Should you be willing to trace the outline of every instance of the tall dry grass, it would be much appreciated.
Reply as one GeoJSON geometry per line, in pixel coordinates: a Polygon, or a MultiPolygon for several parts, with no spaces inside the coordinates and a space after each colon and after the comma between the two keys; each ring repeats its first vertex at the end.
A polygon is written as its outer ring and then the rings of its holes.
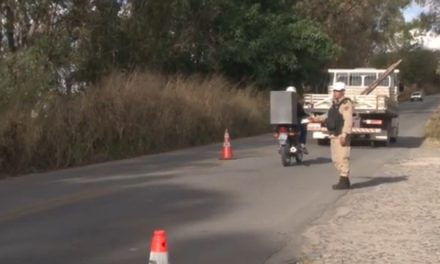
{"type": "Polygon", "coordinates": [[[429,139],[433,140],[437,142],[440,142],[440,108],[438,108],[434,114],[432,116],[428,122],[425,129],[425,137],[429,139]]]}
{"type": "Polygon", "coordinates": [[[149,73],[136,73],[129,76],[114,73],[94,87],[90,87],[86,92],[72,96],[53,96],[47,99],[37,111],[38,115],[31,115],[31,110],[18,106],[2,114],[0,129],[0,168],[3,173],[13,174],[39,170],[46,170],[130,157],[143,154],[156,153],[191,146],[221,141],[225,127],[229,128],[233,137],[256,135],[263,132],[268,128],[268,96],[250,87],[238,89],[220,77],[203,78],[197,77],[185,78],[179,77],[169,78],[149,73]]]}

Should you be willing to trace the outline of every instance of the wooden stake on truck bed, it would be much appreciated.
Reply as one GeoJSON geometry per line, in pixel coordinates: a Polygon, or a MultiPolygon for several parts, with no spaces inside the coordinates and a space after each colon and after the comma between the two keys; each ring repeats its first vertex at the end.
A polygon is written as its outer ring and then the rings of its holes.
{"type": "Polygon", "coordinates": [[[379,78],[372,83],[363,91],[362,91],[361,95],[367,95],[373,91],[380,83],[381,82],[393,72],[402,61],[402,59],[401,59],[395,63],[388,68],[387,69],[384,73],[379,76],[379,78]]]}

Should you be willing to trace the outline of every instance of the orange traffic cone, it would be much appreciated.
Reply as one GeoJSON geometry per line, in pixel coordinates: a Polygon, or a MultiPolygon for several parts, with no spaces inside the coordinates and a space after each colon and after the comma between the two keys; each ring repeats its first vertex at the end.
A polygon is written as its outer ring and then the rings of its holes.
{"type": "Polygon", "coordinates": [[[221,160],[232,160],[233,158],[233,152],[232,147],[230,142],[230,138],[229,133],[227,128],[225,131],[224,137],[223,150],[223,151],[222,155],[221,160]]]}
{"type": "Polygon", "coordinates": [[[166,236],[166,232],[163,230],[155,230],[154,233],[151,244],[151,249],[150,253],[149,264],[169,264],[168,257],[168,246],[166,236]]]}

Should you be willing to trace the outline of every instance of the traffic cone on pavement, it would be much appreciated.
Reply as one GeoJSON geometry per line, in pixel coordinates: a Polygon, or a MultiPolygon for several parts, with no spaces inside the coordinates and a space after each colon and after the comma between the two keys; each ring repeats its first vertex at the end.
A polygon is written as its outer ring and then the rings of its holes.
{"type": "Polygon", "coordinates": [[[232,147],[230,142],[230,138],[229,133],[227,128],[225,131],[224,137],[223,150],[223,151],[222,155],[221,160],[232,160],[233,158],[233,152],[232,147]]]}
{"type": "Polygon", "coordinates": [[[151,249],[150,253],[149,264],[169,264],[168,255],[168,245],[166,237],[166,232],[163,230],[155,230],[154,233],[151,244],[151,249]]]}

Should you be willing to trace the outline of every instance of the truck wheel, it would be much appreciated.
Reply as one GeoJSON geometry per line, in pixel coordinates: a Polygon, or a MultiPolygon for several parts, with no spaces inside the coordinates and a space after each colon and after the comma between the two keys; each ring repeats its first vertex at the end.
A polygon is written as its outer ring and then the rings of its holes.
{"type": "Polygon", "coordinates": [[[390,138],[390,143],[396,143],[397,141],[398,133],[398,129],[396,129],[396,133],[392,136],[390,138]]]}
{"type": "Polygon", "coordinates": [[[321,146],[328,145],[329,144],[329,140],[327,139],[318,139],[317,142],[317,144],[321,146]]]}
{"type": "Polygon", "coordinates": [[[391,130],[388,130],[387,137],[387,139],[386,140],[382,142],[384,146],[389,146],[391,142],[391,130]]]}

